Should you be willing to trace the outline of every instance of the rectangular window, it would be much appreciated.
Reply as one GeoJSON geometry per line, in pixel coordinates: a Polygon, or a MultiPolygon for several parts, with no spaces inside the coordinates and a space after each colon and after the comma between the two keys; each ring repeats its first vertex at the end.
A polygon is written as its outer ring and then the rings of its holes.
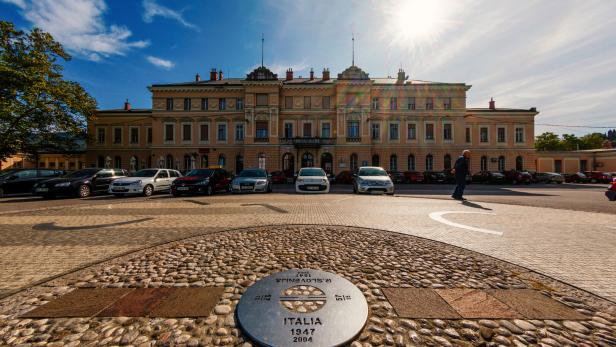
{"type": "Polygon", "coordinates": [[[105,129],[103,128],[98,128],[97,131],[97,136],[98,144],[100,145],[104,145],[105,143],[105,129]]]}
{"type": "Polygon", "coordinates": [[[434,124],[430,123],[426,123],[428,124],[425,124],[425,139],[428,140],[434,140],[434,124]]]}
{"type": "Polygon", "coordinates": [[[245,109],[244,108],[244,99],[242,98],[237,98],[236,101],[236,109],[241,110],[245,109]]]}
{"type": "Polygon", "coordinates": [[[256,106],[268,106],[268,94],[260,93],[258,94],[256,94],[256,106]]]}
{"type": "Polygon", "coordinates": [[[189,98],[184,98],[184,111],[190,111],[191,107],[191,99],[189,98]]]}
{"type": "Polygon", "coordinates": [[[311,137],[312,135],[312,123],[308,122],[304,123],[303,124],[303,136],[306,137],[311,137]]]}
{"type": "Polygon", "coordinates": [[[505,128],[503,127],[498,127],[497,130],[497,142],[502,143],[503,143],[506,141],[505,134],[505,128]]]}
{"type": "Polygon", "coordinates": [[[417,138],[417,133],[416,124],[412,123],[407,125],[407,139],[410,140],[416,140],[417,138]]]}
{"type": "Polygon", "coordinates": [[[353,138],[358,138],[360,137],[359,126],[359,121],[348,121],[347,125],[348,129],[347,128],[348,137],[353,138]]]}
{"type": "Polygon", "coordinates": [[[588,161],[586,160],[580,160],[580,171],[582,172],[587,171],[588,165],[588,161]]]}
{"type": "Polygon", "coordinates": [[[480,130],[480,142],[482,143],[486,143],[489,141],[488,132],[488,128],[486,127],[481,127],[480,130]]]}
{"type": "Polygon", "coordinates": [[[192,128],[191,124],[182,124],[182,141],[186,142],[190,142],[192,139],[192,128]]]}
{"type": "Polygon", "coordinates": [[[205,142],[209,141],[209,124],[200,124],[200,141],[205,142]]]}
{"type": "Polygon", "coordinates": [[[434,103],[433,98],[426,98],[426,110],[433,110],[434,108],[434,103]]]}
{"type": "Polygon", "coordinates": [[[407,100],[407,109],[410,110],[415,110],[415,98],[413,97],[408,97],[407,100]]]}
{"type": "Polygon", "coordinates": [[[293,123],[284,123],[284,137],[287,138],[292,138],[293,136],[293,123]]]}
{"type": "Polygon", "coordinates": [[[218,124],[217,131],[217,140],[220,141],[226,141],[227,139],[227,131],[226,124],[218,124]]]}
{"type": "Polygon", "coordinates": [[[451,104],[451,98],[444,98],[443,103],[443,108],[446,110],[450,110],[452,105],[451,104]]]}
{"type": "Polygon", "coordinates": [[[398,106],[397,108],[397,97],[394,97],[390,98],[390,109],[393,110],[397,110],[398,106]]]}
{"type": "Polygon", "coordinates": [[[522,127],[516,127],[515,130],[515,137],[516,143],[524,143],[524,128],[522,127]]]}
{"type": "Polygon", "coordinates": [[[554,160],[554,171],[557,173],[561,173],[562,171],[562,160],[554,160]]]}
{"type": "MultiPolygon", "coordinates": [[[[235,126],[235,140],[238,141],[243,141],[245,136],[244,135],[244,124],[240,123],[237,123],[235,126]]],[[[258,122],[257,125],[258,127],[258,122]]],[[[258,130],[257,133],[258,135],[258,130]]]]}
{"type": "Polygon", "coordinates": [[[377,110],[379,109],[379,99],[378,97],[374,97],[373,99],[372,97],[372,109],[377,110]]]}
{"type": "Polygon", "coordinates": [[[166,101],[166,110],[170,111],[173,110],[174,107],[173,98],[167,98],[166,101]]]}
{"type": "Polygon", "coordinates": [[[453,135],[452,124],[450,123],[446,123],[444,124],[443,125],[443,140],[448,141],[452,141],[453,139],[453,135]]]}
{"type": "Polygon", "coordinates": [[[226,99],[224,98],[219,98],[219,110],[226,110],[226,99]]]}
{"type": "Polygon", "coordinates": [[[147,144],[151,144],[152,142],[153,135],[152,133],[152,129],[151,127],[147,127],[146,130],[146,140],[147,144]]]}
{"type": "Polygon", "coordinates": [[[325,109],[330,109],[330,97],[328,96],[323,96],[322,99],[322,108],[325,109]]]}
{"type": "Polygon", "coordinates": [[[264,138],[268,138],[268,121],[257,121],[256,124],[256,135],[255,133],[256,138],[262,139],[264,138]]]}
{"type": "Polygon", "coordinates": [[[122,128],[114,128],[114,138],[113,143],[116,144],[121,144],[122,142],[122,128]]]}
{"type": "Polygon", "coordinates": [[[285,96],[285,108],[288,109],[292,109],[293,107],[293,97],[291,96],[285,96]]]}
{"type": "Polygon", "coordinates": [[[379,140],[380,138],[380,124],[375,122],[373,123],[371,123],[371,139],[374,140],[379,140]]]}
{"type": "Polygon", "coordinates": [[[472,142],[471,137],[471,129],[470,127],[466,127],[465,130],[465,137],[466,143],[470,143],[472,142]]]}
{"type": "Polygon", "coordinates": [[[201,98],[201,110],[206,111],[209,109],[209,99],[207,98],[201,98]]]}
{"type": "Polygon", "coordinates": [[[392,140],[399,140],[399,124],[397,123],[390,123],[389,126],[389,139],[392,140]]]}
{"type": "Polygon", "coordinates": [[[309,96],[305,96],[304,99],[304,109],[310,109],[311,107],[311,97],[309,96]]]}
{"type": "Polygon", "coordinates": [[[321,133],[321,137],[324,138],[330,138],[331,136],[331,123],[327,122],[323,123],[322,122],[321,133]]]}
{"type": "Polygon", "coordinates": [[[139,128],[133,127],[131,127],[130,130],[130,143],[133,144],[138,144],[139,142],[139,128]]]}
{"type": "Polygon", "coordinates": [[[174,125],[172,124],[165,124],[165,141],[168,141],[173,142],[174,140],[174,125]]]}

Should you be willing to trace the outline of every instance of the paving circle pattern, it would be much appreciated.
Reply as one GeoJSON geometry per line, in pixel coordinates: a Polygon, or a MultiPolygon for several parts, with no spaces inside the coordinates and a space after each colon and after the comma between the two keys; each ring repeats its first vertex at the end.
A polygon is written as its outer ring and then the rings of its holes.
{"type": "Polygon", "coordinates": [[[43,345],[47,346],[114,345],[152,346],[162,345],[215,346],[253,346],[253,342],[239,330],[235,314],[237,304],[247,290],[258,281],[272,274],[291,269],[307,268],[329,272],[345,278],[359,289],[368,303],[369,313],[366,325],[350,345],[355,347],[384,345],[473,346],[575,345],[584,346],[608,346],[616,344],[616,307],[614,303],[528,270],[476,253],[437,242],[406,235],[370,229],[334,226],[285,225],[232,230],[199,236],[130,254],[53,280],[0,300],[0,345],[43,345]],[[79,288],[174,288],[215,287],[223,289],[209,314],[197,318],[167,317],[110,317],[28,318],[22,316],[79,288]],[[447,310],[429,318],[420,306],[409,312],[402,307],[412,291],[428,300],[438,300],[447,310]],[[534,318],[539,312],[528,307],[527,296],[535,303],[551,300],[554,312],[573,312],[566,319],[534,318]],[[479,308],[468,306],[487,298],[503,303],[494,315],[507,318],[485,318],[479,308]]]}

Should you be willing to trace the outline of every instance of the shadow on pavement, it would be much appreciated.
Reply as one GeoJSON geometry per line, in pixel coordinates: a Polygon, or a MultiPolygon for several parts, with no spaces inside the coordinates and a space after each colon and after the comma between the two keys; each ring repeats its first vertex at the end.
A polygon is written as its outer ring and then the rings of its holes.
{"type": "Polygon", "coordinates": [[[468,207],[477,208],[479,209],[492,211],[492,209],[490,208],[484,207],[481,205],[480,204],[471,202],[467,200],[463,201],[462,200],[461,204],[468,207]]]}

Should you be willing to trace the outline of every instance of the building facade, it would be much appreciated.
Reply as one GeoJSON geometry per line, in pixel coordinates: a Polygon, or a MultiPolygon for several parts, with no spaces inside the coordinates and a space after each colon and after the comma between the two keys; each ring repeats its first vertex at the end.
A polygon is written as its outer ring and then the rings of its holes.
{"type": "Polygon", "coordinates": [[[87,126],[91,140],[86,156],[87,166],[108,166],[135,170],[147,167],[165,167],[183,170],[217,165],[235,173],[246,167],[262,167],[271,172],[279,170],[294,173],[301,167],[318,166],[333,174],[365,165],[381,166],[389,170],[439,171],[451,167],[463,149],[472,150],[471,170],[536,170],[537,164],[534,146],[534,117],[539,113],[534,109],[497,109],[493,100],[487,108],[466,108],[466,94],[472,86],[462,83],[443,83],[411,80],[400,70],[397,77],[373,78],[354,64],[332,79],[327,68],[319,78],[311,71],[308,78],[296,77],[290,68],[282,79],[262,65],[243,78],[224,78],[222,71],[212,70],[208,79],[201,80],[198,74],[192,83],[156,84],[149,87],[152,97],[152,109],[132,109],[128,103],[122,109],[98,111],[96,119],[87,126]]]}

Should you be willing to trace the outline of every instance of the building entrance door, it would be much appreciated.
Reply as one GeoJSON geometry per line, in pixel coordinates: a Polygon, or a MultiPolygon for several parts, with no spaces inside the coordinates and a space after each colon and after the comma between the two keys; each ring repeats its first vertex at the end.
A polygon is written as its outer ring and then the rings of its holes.
{"type": "Polygon", "coordinates": [[[321,156],[321,168],[328,174],[332,174],[333,168],[333,158],[331,154],[329,153],[323,153],[321,156]]]}
{"type": "Polygon", "coordinates": [[[305,152],[302,156],[301,165],[302,169],[304,167],[313,167],[314,165],[314,158],[313,154],[309,152],[305,152]]]}

